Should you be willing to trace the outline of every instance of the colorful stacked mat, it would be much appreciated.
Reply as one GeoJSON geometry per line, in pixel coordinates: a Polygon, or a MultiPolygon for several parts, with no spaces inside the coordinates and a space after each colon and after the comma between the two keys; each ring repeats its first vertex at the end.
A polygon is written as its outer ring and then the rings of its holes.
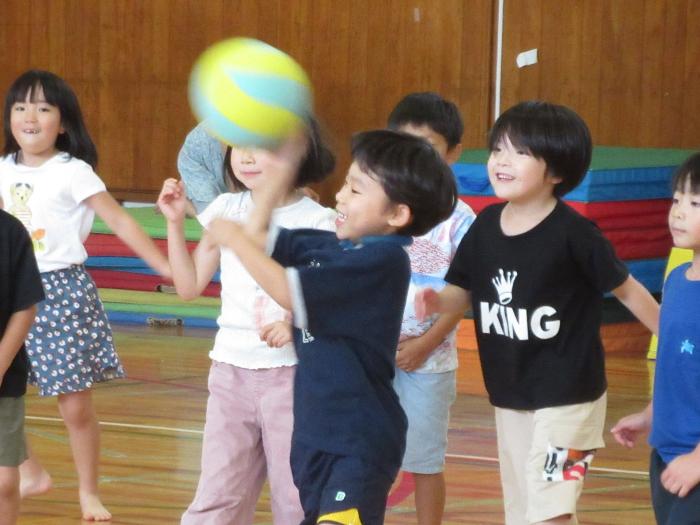
{"type": "MultiPolygon", "coordinates": [[[[670,180],[674,169],[692,154],[693,150],[608,147],[600,146],[594,148],[590,170],[580,185],[565,196],[564,200],[583,215],[595,221],[614,246],[619,257],[625,261],[633,275],[653,293],[661,291],[665,265],[672,243],[667,224],[667,215],[670,204],[670,180]]],[[[489,183],[486,167],[488,150],[466,150],[453,168],[458,184],[461,199],[468,203],[477,213],[489,204],[498,201],[489,183]]]]}
{"type": "MultiPolygon", "coordinates": [[[[100,289],[100,295],[111,321],[116,322],[160,325],[182,325],[190,327],[216,327],[216,319],[220,310],[220,286],[218,272],[199,299],[183,302],[174,292],[171,282],[159,276],[109,229],[103,221],[96,219],[92,231],[85,244],[89,257],[85,265],[100,289]]],[[[156,213],[154,207],[126,207],[126,211],[135,219],[163,252],[167,254],[167,231],[164,217],[156,213]]],[[[185,233],[188,249],[193,250],[201,236],[201,227],[195,219],[185,219],[185,233]]]]}

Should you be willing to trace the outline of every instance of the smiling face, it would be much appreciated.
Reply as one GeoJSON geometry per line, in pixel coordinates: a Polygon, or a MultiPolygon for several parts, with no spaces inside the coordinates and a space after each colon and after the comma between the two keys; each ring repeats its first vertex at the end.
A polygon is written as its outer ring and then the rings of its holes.
{"type": "Polygon", "coordinates": [[[405,225],[410,218],[410,212],[406,206],[390,202],[381,184],[374,178],[360,169],[357,163],[353,162],[350,167],[343,186],[336,195],[338,216],[336,220],[336,234],[339,239],[346,239],[357,243],[363,236],[392,234],[405,225]]]}
{"type": "Polygon", "coordinates": [[[676,190],[673,195],[672,205],[669,214],[669,226],[675,247],[691,249],[697,252],[700,251],[700,194],[691,192],[690,181],[688,180],[684,183],[683,191],[676,190]]]}
{"type": "Polygon", "coordinates": [[[517,147],[513,145],[506,134],[494,146],[489,157],[487,166],[490,182],[496,195],[500,198],[516,203],[525,203],[543,199],[553,195],[555,186],[561,179],[550,176],[547,172],[547,166],[544,160],[534,157],[529,151],[517,147]]]}
{"type": "Polygon", "coordinates": [[[57,107],[47,103],[41,86],[34,88],[32,101],[28,92],[24,101],[15,102],[11,107],[10,124],[12,134],[21,150],[21,163],[31,166],[39,166],[52,157],[57,153],[56,142],[57,138],[64,130],[61,124],[61,116],[60,111],[57,107]]]}

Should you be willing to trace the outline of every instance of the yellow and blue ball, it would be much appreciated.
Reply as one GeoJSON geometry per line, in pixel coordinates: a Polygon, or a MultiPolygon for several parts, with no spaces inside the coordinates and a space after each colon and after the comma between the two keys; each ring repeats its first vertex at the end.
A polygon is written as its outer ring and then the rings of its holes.
{"type": "Polygon", "coordinates": [[[305,124],[306,119],[312,110],[312,98],[310,81],[301,66],[288,55],[268,44],[251,38],[232,38],[213,45],[202,54],[195,64],[190,77],[189,90],[190,104],[197,119],[203,122],[208,132],[223,142],[233,146],[249,146],[273,148],[305,124]]]}

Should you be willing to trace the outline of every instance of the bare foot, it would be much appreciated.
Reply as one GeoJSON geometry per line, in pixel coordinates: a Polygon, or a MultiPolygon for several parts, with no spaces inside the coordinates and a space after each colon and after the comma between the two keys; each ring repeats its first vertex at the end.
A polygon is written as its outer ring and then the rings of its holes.
{"type": "Polygon", "coordinates": [[[51,477],[47,471],[42,468],[38,471],[33,471],[29,472],[21,469],[20,486],[20,498],[29,498],[43,494],[49,491],[52,487],[52,481],[51,477]]]}
{"type": "Polygon", "coordinates": [[[88,521],[109,521],[112,517],[111,513],[106,509],[96,494],[86,494],[80,493],[80,502],[82,513],[82,519],[88,521]]]}

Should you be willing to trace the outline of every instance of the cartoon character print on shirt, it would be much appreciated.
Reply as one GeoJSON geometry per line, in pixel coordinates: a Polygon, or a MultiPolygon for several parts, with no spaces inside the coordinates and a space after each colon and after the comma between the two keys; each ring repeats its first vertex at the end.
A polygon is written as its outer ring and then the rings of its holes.
{"type": "Polygon", "coordinates": [[[499,267],[498,274],[490,280],[495,289],[498,302],[490,303],[484,300],[480,304],[480,330],[485,334],[493,333],[512,339],[527,340],[531,337],[543,340],[554,338],[559,332],[561,321],[556,318],[558,312],[551,306],[545,305],[539,306],[531,311],[526,308],[513,308],[510,304],[514,296],[514,286],[518,276],[518,271],[505,271],[499,267]]]}
{"type": "Polygon", "coordinates": [[[31,237],[35,253],[41,253],[45,252],[45,245],[42,240],[45,235],[45,229],[38,229],[34,230],[32,227],[32,211],[28,203],[33,193],[34,188],[31,184],[19,182],[11,185],[10,190],[11,201],[10,206],[7,211],[21,221],[29,233],[31,237]]]}

